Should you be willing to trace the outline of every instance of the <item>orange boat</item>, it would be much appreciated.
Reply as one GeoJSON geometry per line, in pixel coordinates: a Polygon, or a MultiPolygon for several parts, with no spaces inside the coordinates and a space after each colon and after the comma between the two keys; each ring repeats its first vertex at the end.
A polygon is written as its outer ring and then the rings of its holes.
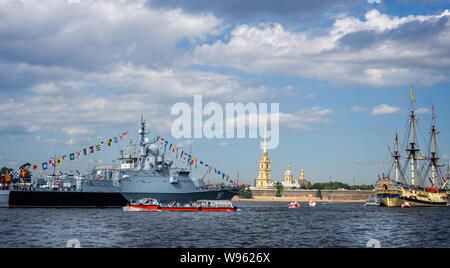
{"type": "Polygon", "coordinates": [[[123,208],[124,211],[134,212],[155,211],[237,211],[237,208],[232,205],[231,201],[227,200],[202,200],[195,202],[191,202],[187,204],[182,204],[173,202],[168,204],[161,204],[158,200],[151,198],[144,198],[139,200],[135,203],[133,203],[123,208]]]}

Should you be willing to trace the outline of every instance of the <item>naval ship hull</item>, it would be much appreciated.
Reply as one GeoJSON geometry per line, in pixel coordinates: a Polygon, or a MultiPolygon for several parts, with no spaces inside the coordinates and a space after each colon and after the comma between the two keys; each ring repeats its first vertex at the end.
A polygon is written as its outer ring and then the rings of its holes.
{"type": "Polygon", "coordinates": [[[10,191],[8,190],[0,190],[0,207],[8,207],[9,205],[9,197],[10,191]]]}
{"type": "Polygon", "coordinates": [[[41,191],[13,191],[10,192],[8,206],[14,208],[22,207],[61,208],[97,208],[120,207],[126,206],[128,202],[119,192],[83,192],[41,191]]]}
{"type": "Polygon", "coordinates": [[[173,201],[185,203],[198,201],[199,200],[230,200],[237,194],[231,190],[223,189],[221,190],[214,190],[194,192],[179,193],[148,193],[140,192],[142,193],[130,192],[122,192],[122,194],[130,203],[137,200],[144,198],[153,198],[163,203],[171,202],[173,201]]]}

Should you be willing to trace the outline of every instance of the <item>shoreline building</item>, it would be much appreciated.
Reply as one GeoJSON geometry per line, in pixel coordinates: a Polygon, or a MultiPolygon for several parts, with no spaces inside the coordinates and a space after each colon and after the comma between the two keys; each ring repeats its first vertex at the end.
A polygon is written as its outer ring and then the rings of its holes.
{"type": "Polygon", "coordinates": [[[297,187],[306,186],[310,184],[310,182],[306,180],[305,173],[304,175],[304,170],[302,169],[300,177],[298,181],[294,180],[293,179],[293,174],[291,170],[290,171],[290,166],[289,164],[286,171],[284,174],[284,182],[282,182],[283,186],[286,187],[297,187]]]}
{"type": "Polygon", "coordinates": [[[301,186],[306,186],[312,184],[308,181],[307,181],[304,173],[304,169],[302,168],[300,177],[298,183],[301,186]]]}

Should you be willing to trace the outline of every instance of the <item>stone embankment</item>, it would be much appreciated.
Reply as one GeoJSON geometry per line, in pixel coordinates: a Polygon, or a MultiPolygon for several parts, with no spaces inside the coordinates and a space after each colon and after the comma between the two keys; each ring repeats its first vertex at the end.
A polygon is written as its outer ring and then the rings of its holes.
{"type": "Polygon", "coordinates": [[[338,202],[365,202],[369,196],[373,196],[375,193],[371,190],[321,190],[322,199],[316,197],[317,190],[282,190],[282,197],[275,197],[276,190],[272,189],[252,189],[253,197],[252,199],[245,199],[236,197],[232,200],[239,201],[304,201],[308,201],[315,200],[313,201],[338,202]]]}

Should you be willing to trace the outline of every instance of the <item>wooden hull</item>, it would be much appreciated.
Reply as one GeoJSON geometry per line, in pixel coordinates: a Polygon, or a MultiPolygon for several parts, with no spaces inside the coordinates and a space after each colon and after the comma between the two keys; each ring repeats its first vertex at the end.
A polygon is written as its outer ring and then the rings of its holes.
{"type": "Polygon", "coordinates": [[[412,207],[443,207],[447,206],[447,202],[434,202],[418,200],[398,198],[399,197],[385,197],[381,198],[381,206],[392,207],[401,207],[404,202],[406,201],[410,203],[412,207]]]}
{"type": "Polygon", "coordinates": [[[448,192],[433,188],[427,190],[423,189],[419,189],[405,185],[400,184],[394,181],[388,179],[385,179],[377,181],[376,186],[376,192],[377,196],[380,200],[380,205],[390,207],[401,207],[405,201],[410,203],[413,207],[443,207],[447,206],[448,198],[448,192]]]}

